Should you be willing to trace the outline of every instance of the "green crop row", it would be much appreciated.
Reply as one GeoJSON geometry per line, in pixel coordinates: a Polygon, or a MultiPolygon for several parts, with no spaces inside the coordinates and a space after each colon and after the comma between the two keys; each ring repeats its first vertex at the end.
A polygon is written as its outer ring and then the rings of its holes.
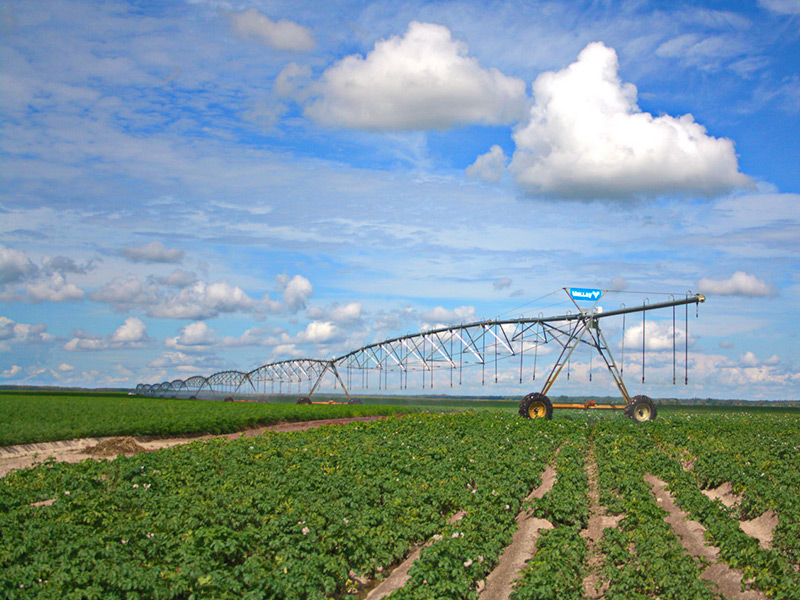
{"type": "Polygon", "coordinates": [[[690,420],[685,428],[685,438],[676,440],[672,436],[660,435],[658,442],[673,458],[677,458],[676,441],[691,456],[693,463],[690,473],[692,481],[702,489],[713,488],[725,482],[732,483],[734,492],[742,497],[741,503],[736,507],[734,516],[740,519],[753,519],[768,510],[774,511],[780,519],[772,546],[788,561],[796,565],[800,562],[800,494],[796,493],[800,484],[800,434],[800,430],[795,419],[777,415],[759,419],[755,428],[752,419],[738,415],[731,415],[720,419],[698,418],[690,420]]]}
{"type": "MultiPolygon", "coordinates": [[[[588,520],[586,456],[596,457],[600,500],[610,513],[625,515],[617,528],[607,528],[599,545],[606,599],[648,598],[703,599],[718,597],[712,585],[698,578],[704,563],[685,554],[643,476],[649,472],[667,481],[679,505],[707,527],[710,539],[721,548],[722,559],[743,570],[754,586],[777,598],[799,598],[792,548],[785,544],[767,551],[739,530],[735,514],[700,494],[700,487],[733,475],[718,461],[702,460],[714,452],[728,453],[734,465],[757,464],[766,481],[789,487],[772,490],[746,478],[735,481],[754,500],[787,514],[800,490],[791,475],[799,421],[796,417],[770,415],[748,422],[714,416],[672,415],[639,426],[628,420],[570,415],[550,421],[521,419],[512,412],[482,411],[453,414],[422,414],[293,433],[268,433],[257,438],[203,441],[114,461],[63,464],[53,462],[11,473],[0,481],[0,598],[355,598],[361,580],[379,580],[415,548],[427,543],[410,572],[410,580],[392,599],[478,598],[477,586],[493,569],[516,528],[515,517],[528,493],[539,484],[544,466],[554,460],[558,475],[553,490],[532,505],[537,515],[553,522],[555,529],[544,532],[516,590],[515,600],[549,597],[579,598],[585,572],[586,545],[579,533],[588,520]],[[448,520],[459,510],[467,514],[452,525],[448,520]],[[695,470],[683,470],[680,463],[693,460],[695,470]]],[[[298,407],[309,410],[362,407],[298,407]]]]}
{"type": "Polygon", "coordinates": [[[780,417],[761,419],[755,431],[752,422],[732,416],[720,419],[694,419],[683,427],[679,438],[674,429],[661,425],[648,432],[653,444],[663,450],[652,457],[652,470],[666,481],[679,506],[706,527],[709,540],[720,549],[720,558],[731,566],[743,571],[745,580],[751,581],[753,586],[776,598],[791,599],[800,597],[800,577],[797,572],[800,543],[797,538],[800,526],[800,506],[798,496],[800,481],[796,467],[800,462],[800,438],[795,421],[780,417]],[[740,527],[737,519],[757,516],[769,508],[778,514],[779,522],[771,548],[762,548],[757,540],[745,534],[740,527]],[[743,499],[740,506],[729,509],[719,502],[709,500],[699,489],[715,487],[724,482],[730,482],[743,499]],[[682,469],[681,460],[691,462],[691,469],[682,469]]]}
{"type": "Polygon", "coordinates": [[[0,482],[0,596],[6,598],[343,598],[355,591],[354,576],[378,578],[419,543],[440,537],[416,562],[411,581],[399,598],[474,597],[476,582],[485,576],[510,538],[522,498],[534,487],[568,423],[527,423],[512,414],[421,415],[247,439],[206,441],[107,462],[87,461],[73,465],[48,462],[36,468],[11,473],[0,482]],[[448,518],[461,509],[469,514],[455,525],[448,525],[448,518]],[[55,500],[50,505],[30,506],[38,502],[55,500]]]}
{"type": "Polygon", "coordinates": [[[709,583],[700,579],[700,562],[684,552],[671,526],[664,521],[665,511],[658,506],[644,477],[649,470],[651,453],[645,429],[629,423],[609,421],[598,426],[595,437],[600,501],[611,512],[624,515],[617,528],[606,528],[598,547],[605,556],[602,572],[610,585],[604,596],[610,600],[654,597],[677,600],[703,600],[717,597],[709,583]]]}
{"type": "Polygon", "coordinates": [[[566,600],[581,600],[583,596],[584,563],[586,554],[586,543],[579,531],[588,525],[588,478],[586,473],[585,462],[589,446],[586,427],[577,431],[561,446],[555,465],[557,479],[552,489],[542,498],[535,502],[535,516],[549,520],[554,525],[554,529],[542,531],[536,545],[536,553],[521,574],[511,595],[512,600],[548,600],[554,598],[566,600]]]}
{"type": "Polygon", "coordinates": [[[387,415],[412,412],[420,409],[369,405],[312,405],[249,403],[133,397],[122,394],[0,392],[0,446],[88,437],[134,435],[175,435],[191,433],[223,434],[259,425],[266,425],[282,421],[298,421],[371,415],[387,415]]]}

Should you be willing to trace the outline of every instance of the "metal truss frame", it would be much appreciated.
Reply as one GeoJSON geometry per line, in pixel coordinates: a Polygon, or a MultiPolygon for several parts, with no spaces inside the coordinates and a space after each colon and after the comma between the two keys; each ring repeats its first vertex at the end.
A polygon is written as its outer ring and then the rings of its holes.
{"type": "Polygon", "coordinates": [[[327,375],[331,375],[349,399],[354,376],[361,378],[362,387],[369,388],[369,373],[376,372],[378,389],[388,389],[390,372],[398,376],[400,389],[407,389],[409,372],[421,374],[423,389],[434,387],[437,375],[443,374],[450,387],[461,383],[464,367],[477,367],[481,368],[481,382],[485,383],[487,374],[498,382],[498,362],[514,358],[519,358],[519,382],[523,381],[524,356],[534,354],[534,380],[538,347],[552,342],[559,345],[561,350],[543,385],[542,394],[546,396],[578,346],[588,346],[598,353],[624,399],[630,404],[631,398],[623,379],[622,369],[618,367],[600,327],[601,320],[611,317],[685,305],[702,303],[706,298],[700,294],[688,294],[683,298],[602,312],[595,310],[596,302],[588,308],[583,308],[573,301],[578,312],[546,317],[488,320],[442,327],[372,343],[330,360],[307,358],[289,359],[265,364],[247,373],[239,371],[222,371],[207,377],[197,375],[188,379],[149,385],[140,383],[135,389],[137,394],[163,396],[169,394],[196,397],[203,392],[214,394],[275,393],[288,393],[295,384],[299,392],[304,384],[308,386],[307,399],[316,392],[327,375]]]}

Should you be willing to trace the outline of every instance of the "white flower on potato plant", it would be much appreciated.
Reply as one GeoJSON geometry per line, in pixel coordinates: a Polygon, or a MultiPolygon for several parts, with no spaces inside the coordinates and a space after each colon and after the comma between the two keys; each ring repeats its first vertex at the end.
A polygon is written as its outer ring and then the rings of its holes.
{"type": "Polygon", "coordinates": [[[469,559],[463,563],[464,567],[466,568],[470,567],[473,563],[473,559],[469,559]]]}
{"type": "Polygon", "coordinates": [[[64,491],[64,495],[70,496],[68,495],[70,495],[70,491],[64,491]]]}
{"type": "Polygon", "coordinates": [[[310,529],[307,527],[303,527],[302,532],[303,535],[308,535],[306,534],[310,533],[310,529]]]}
{"type": "Polygon", "coordinates": [[[139,485],[138,484],[134,484],[132,485],[133,489],[138,489],[139,485]]]}

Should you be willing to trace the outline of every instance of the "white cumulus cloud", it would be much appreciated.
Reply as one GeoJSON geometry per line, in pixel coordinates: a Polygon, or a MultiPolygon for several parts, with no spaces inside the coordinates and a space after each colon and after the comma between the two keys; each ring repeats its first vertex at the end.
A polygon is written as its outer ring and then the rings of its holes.
{"type": "Polygon", "coordinates": [[[298,337],[300,342],[321,343],[329,342],[341,336],[342,332],[337,326],[332,323],[328,322],[312,321],[298,337]]]}
{"type": "Polygon", "coordinates": [[[493,145],[488,153],[478,156],[475,162],[466,168],[466,173],[469,177],[473,177],[485,180],[491,182],[499,182],[506,167],[507,158],[502,148],[498,145],[493,145]]]}
{"type": "Polygon", "coordinates": [[[80,300],[84,297],[84,291],[73,284],[67,283],[65,277],[61,273],[55,272],[51,274],[50,278],[39,282],[27,285],[26,290],[30,298],[35,302],[49,301],[52,302],[64,302],[80,300]]]}
{"type": "MultiPolygon", "coordinates": [[[[654,351],[672,351],[674,345],[676,349],[684,350],[686,338],[685,333],[679,326],[674,331],[674,337],[671,323],[647,322],[644,327],[640,324],[633,325],[625,330],[624,340],[626,350],[640,351],[642,346],[642,333],[644,328],[645,336],[645,346],[647,350],[654,351]]],[[[689,345],[693,345],[693,340],[691,336],[689,338],[689,345]]]]}
{"type": "Polygon", "coordinates": [[[38,269],[30,259],[26,252],[5,246],[6,245],[0,244],[0,284],[15,283],[36,275],[38,269]]]}
{"type": "Polygon", "coordinates": [[[165,346],[185,350],[188,346],[193,348],[204,347],[213,344],[217,338],[216,332],[203,321],[198,321],[189,324],[182,328],[180,335],[176,337],[165,339],[165,346]]]}
{"type": "Polygon", "coordinates": [[[292,312],[296,312],[304,308],[308,299],[311,295],[313,291],[313,287],[309,280],[300,275],[295,275],[291,279],[284,275],[279,275],[277,279],[280,288],[282,288],[282,296],[284,308],[292,312]]]}
{"type": "Polygon", "coordinates": [[[637,107],[637,87],[620,79],[616,52],[598,41],[590,44],[580,53],[576,62],[557,72],[545,72],[538,76],[533,86],[534,102],[528,119],[514,134],[516,149],[510,166],[519,185],[528,193],[569,198],[626,198],[695,193],[709,196],[752,185],[750,178],[738,172],[738,163],[732,140],[707,135],[706,129],[689,114],[677,117],[666,115],[655,117],[637,107]]]}
{"type": "Polygon", "coordinates": [[[127,344],[142,342],[146,336],[146,325],[139,319],[135,317],[130,317],[125,320],[124,324],[115,330],[111,336],[110,340],[112,343],[127,344]]]}
{"type": "Polygon", "coordinates": [[[750,297],[766,297],[775,295],[775,290],[766,283],[755,276],[742,271],[737,271],[729,279],[717,280],[709,278],[702,278],[697,285],[699,292],[707,294],[747,296],[750,297]]]}
{"type": "Polygon", "coordinates": [[[244,39],[251,39],[271,48],[279,50],[302,51],[311,50],[315,45],[314,39],[311,30],[295,22],[287,20],[274,21],[253,7],[243,12],[230,14],[231,27],[235,34],[244,39]]]}
{"type": "Polygon", "coordinates": [[[475,58],[467,56],[468,44],[453,39],[449,29],[438,24],[411,22],[405,36],[378,41],[365,58],[358,55],[347,56],[325,72],[320,83],[321,96],[307,108],[307,115],[326,124],[356,129],[401,131],[436,129],[441,130],[464,124],[507,124],[518,119],[525,104],[525,85],[522,80],[506,76],[496,69],[483,69],[475,58]]]}
{"type": "Polygon", "coordinates": [[[43,324],[35,324],[19,323],[0,315],[0,352],[7,352],[11,350],[11,344],[20,343],[35,343],[48,342],[52,340],[53,336],[47,332],[47,327],[43,324]]]}
{"type": "Polygon", "coordinates": [[[214,317],[221,313],[229,313],[249,310],[254,307],[254,301],[240,288],[223,281],[210,284],[200,281],[183,289],[176,295],[162,298],[160,303],[150,309],[148,314],[162,318],[191,319],[206,319],[214,317]]]}

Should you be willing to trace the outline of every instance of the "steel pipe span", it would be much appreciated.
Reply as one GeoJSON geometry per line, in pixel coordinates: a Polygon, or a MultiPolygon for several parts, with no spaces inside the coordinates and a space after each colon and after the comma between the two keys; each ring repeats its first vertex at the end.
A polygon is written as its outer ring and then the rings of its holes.
{"type": "Polygon", "coordinates": [[[465,369],[478,370],[481,384],[491,381],[497,382],[499,365],[509,366],[508,360],[518,360],[519,384],[529,375],[535,381],[539,346],[553,342],[559,346],[561,354],[549,376],[556,378],[576,347],[583,345],[597,349],[624,396],[629,397],[622,383],[622,372],[610,356],[610,350],[599,332],[599,323],[605,318],[705,302],[702,294],[688,294],[683,298],[601,312],[576,306],[576,312],[544,317],[485,320],[436,328],[372,343],[331,359],[299,358],[267,363],[247,372],[231,370],[221,371],[206,377],[199,375],[157,384],[139,383],[134,394],[163,397],[208,398],[214,399],[245,395],[265,395],[298,392],[313,395],[327,375],[349,397],[347,390],[356,385],[369,389],[371,373],[373,389],[408,389],[410,375],[421,382],[423,388],[462,385],[465,369]]]}

